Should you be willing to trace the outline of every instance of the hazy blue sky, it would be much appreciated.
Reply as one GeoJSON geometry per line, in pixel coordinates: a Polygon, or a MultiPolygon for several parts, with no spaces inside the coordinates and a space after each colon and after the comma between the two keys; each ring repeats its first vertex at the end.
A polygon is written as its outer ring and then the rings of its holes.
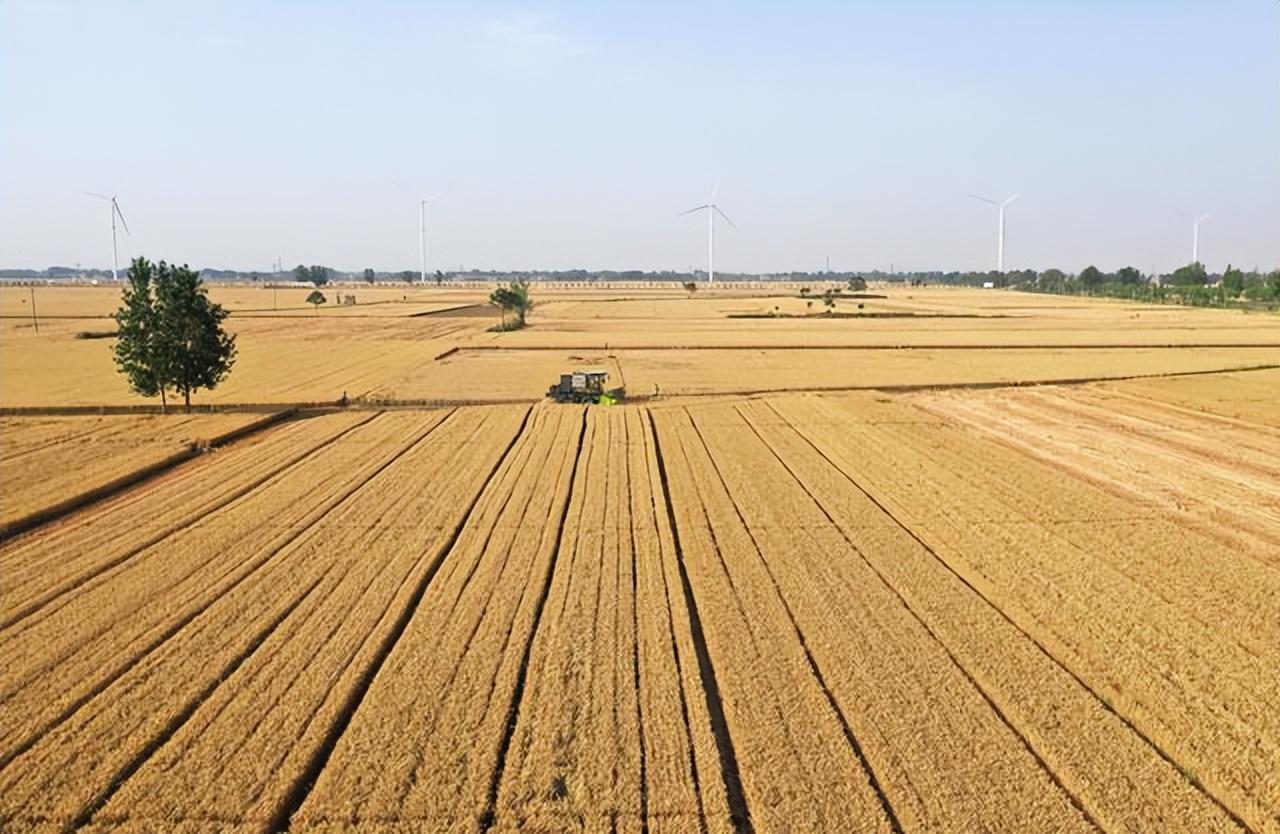
{"type": "Polygon", "coordinates": [[[134,235],[121,252],[208,266],[265,270],[277,257],[344,268],[416,269],[418,197],[445,190],[430,216],[433,268],[706,268],[705,221],[675,214],[702,201],[716,180],[722,207],[741,228],[718,235],[718,268],[747,271],[835,268],[990,268],[995,260],[995,211],[964,195],[1025,193],[1008,214],[1007,268],[1172,267],[1190,260],[1192,213],[1215,212],[1202,229],[1201,256],[1213,270],[1230,261],[1275,268],[1280,255],[1280,5],[1269,2],[1069,3],[456,5],[256,3],[0,4],[0,266],[110,265],[106,209],[80,191],[117,192],[134,235]]]}

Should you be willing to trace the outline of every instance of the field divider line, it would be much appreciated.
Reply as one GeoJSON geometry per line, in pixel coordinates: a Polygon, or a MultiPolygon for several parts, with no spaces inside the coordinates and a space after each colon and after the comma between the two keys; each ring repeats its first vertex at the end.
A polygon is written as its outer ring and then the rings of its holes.
{"type": "MultiPolygon", "coordinates": [[[[1028,630],[1024,628],[954,567],[909,526],[901,520],[879,499],[842,467],[830,459],[809,436],[798,428],[770,403],[769,407],[852,485],[919,545],[935,560],[993,610],[1013,628],[1027,638],[1048,660],[1061,669],[1153,750],[1162,759],[1179,772],[1185,774],[1187,770],[1182,765],[1125,715],[1114,708],[1108,699],[1103,696],[1078,673],[1060,660],[1028,630]]],[[[1255,830],[1236,811],[1208,789],[1199,779],[1188,779],[1189,783],[1199,791],[1245,831],[1255,830]]]]}
{"type": "Polygon", "coordinates": [[[132,775],[166,743],[170,740],[217,688],[237,671],[240,667],[270,636],[319,586],[324,577],[317,577],[307,588],[297,595],[263,628],[258,631],[244,648],[222,668],[216,678],[212,680],[175,715],[165,725],[112,779],[110,783],[73,818],[63,830],[69,832],[81,828],[90,823],[94,814],[106,804],[132,775]]]}
{"type": "MultiPolygon", "coordinates": [[[[641,631],[638,569],[639,561],[635,537],[636,520],[632,513],[633,505],[631,499],[634,492],[629,433],[631,421],[623,417],[622,430],[625,494],[619,498],[624,504],[628,522],[628,541],[631,558],[631,608],[633,684],[635,695],[635,714],[639,747],[639,752],[640,834],[650,834],[649,817],[647,738],[643,705],[644,700],[640,669],[640,653],[641,631]]],[[[618,777],[615,771],[615,790],[618,777]]]]}
{"type": "Polygon", "coordinates": [[[865,773],[893,832],[897,834],[904,834],[904,830],[874,768],[828,684],[788,601],[754,533],[733,496],[722,471],[693,416],[689,413],[689,420],[712,465],[713,470],[739,521],[750,539],[762,566],[769,577],[778,598],[797,637],[811,671],[839,723],[847,742],[865,773]]]}
{"type": "MultiPolygon", "coordinates": [[[[0,624],[0,630],[7,629],[44,607],[54,600],[102,574],[128,561],[143,551],[153,547],[179,532],[190,527],[193,519],[189,518],[175,523],[124,553],[93,570],[84,572],[79,576],[43,594],[0,624]]],[[[310,447],[215,503],[203,509],[204,516],[213,514],[277,477],[282,473],[319,452],[331,443],[338,441],[351,432],[366,425],[382,413],[376,412],[369,417],[340,432],[327,440],[310,447]]]]}
{"type": "MultiPolygon", "coordinates": [[[[948,645],[853,541],[801,478],[759,431],[750,418],[739,410],[739,414],[764,445],[773,455],[848,545],[938,645],[999,718],[1009,729],[1076,809],[1096,829],[1104,832],[1110,830],[1098,820],[1078,795],[1069,788],[996,702],[993,697],[968,670],[948,645]]],[[[795,429],[789,421],[774,409],[790,430],[803,439],[830,465],[835,465],[795,429]]]]}
{"type": "Polygon", "coordinates": [[[573,500],[574,489],[584,448],[583,443],[587,426],[587,411],[583,408],[576,450],[564,502],[557,525],[555,543],[546,571],[521,659],[494,768],[491,777],[486,807],[477,822],[481,832],[489,831],[496,822],[498,797],[507,757],[518,720],[527,678],[530,657],[551,585],[559,555],[564,534],[564,529],[573,500]]]}
{"type": "MultiPolygon", "coordinates": [[[[666,621],[669,629],[670,643],[678,677],[678,692],[685,737],[688,745],[691,781],[695,790],[701,833],[709,834],[700,776],[685,684],[685,662],[682,660],[674,615],[672,609],[674,602],[665,567],[660,560],[658,572],[662,580],[663,598],[666,603],[666,621]]],[[[660,559],[664,554],[663,529],[659,521],[662,516],[657,505],[657,497],[652,489],[655,473],[650,467],[650,460],[657,460],[653,444],[656,438],[656,432],[646,438],[642,426],[642,437],[645,446],[646,470],[649,480],[650,505],[654,516],[654,526],[657,536],[660,559]]],[[[644,413],[652,434],[653,430],[651,413],[646,409],[644,413]]]]}
{"type": "Polygon", "coordinates": [[[465,512],[461,514],[449,537],[438,550],[439,555],[423,574],[391,628],[380,643],[373,659],[352,689],[322,742],[284,796],[280,806],[264,826],[264,834],[287,831],[292,818],[308,797],[319,775],[327,764],[380,670],[402,636],[419,607],[428,587],[461,535],[485,491],[485,487],[507,458],[524,432],[533,409],[528,409],[519,427],[493,466],[465,512]]]}
{"type": "Polygon", "coordinates": [[[725,789],[731,819],[738,834],[753,834],[754,826],[748,802],[742,786],[742,779],[736,753],[725,714],[720,688],[707,645],[705,634],[686,566],[661,443],[651,413],[647,414],[669,526],[671,530],[685,605],[689,618],[691,634],[713,736],[719,754],[721,774],[725,789]]]}
{"type": "Polygon", "coordinates": [[[57,521],[76,512],[154,478],[212,450],[295,417],[298,409],[288,408],[206,441],[193,441],[184,449],[161,460],[120,476],[108,482],[0,526],[0,544],[9,541],[17,536],[57,521]]]}
{"type": "Polygon", "coordinates": [[[111,686],[143,658],[155,651],[215,604],[225,595],[245,582],[269,562],[308,534],[315,522],[346,502],[372,481],[380,473],[428,436],[451,415],[446,415],[391,456],[360,482],[328,502],[320,509],[310,514],[310,520],[300,525],[271,550],[258,558],[256,562],[217,597],[213,597],[166,628],[127,660],[120,663],[85,693],[71,703],[60,713],[35,731],[26,739],[0,758],[0,771],[32,747],[53,729],[72,717],[76,712],[111,686]]]}

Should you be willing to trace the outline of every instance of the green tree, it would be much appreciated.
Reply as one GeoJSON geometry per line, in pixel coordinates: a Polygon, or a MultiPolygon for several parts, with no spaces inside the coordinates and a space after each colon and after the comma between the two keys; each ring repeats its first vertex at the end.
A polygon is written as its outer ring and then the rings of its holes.
{"type": "Polygon", "coordinates": [[[1203,264],[1197,261],[1179,268],[1174,271],[1172,276],[1174,284],[1187,285],[1203,285],[1207,280],[1207,273],[1203,264]]]}
{"type": "Polygon", "coordinates": [[[516,279],[509,285],[505,287],[499,287],[492,292],[490,298],[491,303],[499,306],[502,312],[502,328],[507,329],[506,315],[511,312],[515,317],[515,323],[511,329],[523,328],[526,324],[527,313],[533,308],[534,303],[529,296],[529,285],[526,279],[516,279]]]}
{"type": "Polygon", "coordinates": [[[1081,271],[1078,277],[1081,284],[1086,290],[1091,292],[1104,282],[1104,275],[1094,265],[1090,265],[1081,271]]]}
{"type": "Polygon", "coordinates": [[[436,270],[435,275],[435,280],[438,287],[443,283],[445,276],[441,270],[436,270]]]}
{"type": "Polygon", "coordinates": [[[330,270],[326,267],[314,265],[309,268],[309,276],[308,280],[316,287],[324,286],[329,282],[330,276],[330,270]]]}
{"type": "Polygon", "coordinates": [[[167,408],[163,376],[159,363],[158,339],[159,323],[153,290],[154,268],[145,258],[134,258],[128,270],[122,294],[122,306],[114,315],[118,328],[118,336],[114,349],[116,364],[128,380],[131,390],[145,397],[161,396],[163,413],[167,408]]]}
{"type": "Polygon", "coordinates": [[[418,274],[410,270],[405,270],[400,273],[401,280],[407,283],[412,283],[417,275],[418,274]]]}
{"type": "Polygon", "coordinates": [[[213,389],[229,372],[236,358],[235,339],[221,328],[228,313],[222,306],[211,301],[199,275],[186,266],[171,266],[162,261],[155,268],[155,307],[158,313],[159,335],[157,346],[164,381],[183,395],[186,412],[191,412],[191,392],[202,388],[213,389]]]}
{"type": "Polygon", "coordinates": [[[1222,288],[1227,298],[1237,298],[1243,293],[1245,285],[1245,280],[1243,271],[1230,265],[1229,264],[1222,278],[1222,288]]]}
{"type": "Polygon", "coordinates": [[[868,288],[865,279],[859,276],[851,276],[848,280],[847,284],[850,291],[859,292],[864,291],[868,288]]]}
{"type": "Polygon", "coordinates": [[[803,297],[807,297],[811,291],[811,287],[806,286],[799,288],[799,294],[803,297]]]}
{"type": "Polygon", "coordinates": [[[294,269],[293,272],[295,280],[299,282],[309,282],[311,277],[309,268],[302,264],[298,264],[294,269]]]}
{"type": "Polygon", "coordinates": [[[369,284],[374,284],[376,280],[376,272],[371,268],[367,268],[363,270],[363,279],[369,284]]]}
{"type": "Polygon", "coordinates": [[[316,315],[318,315],[318,309],[319,305],[326,303],[327,300],[323,293],[316,289],[311,292],[305,300],[308,303],[312,303],[316,315]]]}
{"type": "Polygon", "coordinates": [[[683,283],[682,287],[689,295],[690,298],[695,294],[698,288],[698,283],[690,281],[683,283]]]}
{"type": "Polygon", "coordinates": [[[1116,280],[1124,284],[1135,285],[1141,282],[1141,274],[1139,270],[1130,266],[1126,266],[1117,271],[1116,276],[1116,280]]]}
{"type": "Polygon", "coordinates": [[[834,310],[836,301],[835,303],[834,291],[832,289],[828,289],[824,292],[823,299],[823,303],[827,310],[828,315],[834,310]]]}

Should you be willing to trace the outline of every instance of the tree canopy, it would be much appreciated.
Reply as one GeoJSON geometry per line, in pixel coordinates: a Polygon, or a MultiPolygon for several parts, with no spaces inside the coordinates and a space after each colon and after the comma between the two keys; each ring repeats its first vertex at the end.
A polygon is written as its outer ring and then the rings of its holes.
{"type": "Polygon", "coordinates": [[[528,312],[533,308],[534,304],[529,295],[529,282],[524,279],[516,279],[507,286],[500,286],[491,293],[490,301],[502,309],[502,328],[518,329],[525,326],[528,312]],[[506,318],[508,313],[514,314],[515,320],[513,325],[508,325],[506,318]]]}
{"type": "Polygon", "coordinates": [[[142,258],[136,258],[129,267],[120,310],[114,315],[120,329],[115,349],[116,363],[134,391],[145,396],[161,396],[163,411],[167,403],[166,391],[170,389],[182,393],[186,409],[190,411],[192,390],[215,388],[231,370],[236,358],[235,339],[221,328],[228,312],[210,300],[199,274],[184,266],[170,265],[163,261],[153,264],[142,258]]]}
{"type": "Polygon", "coordinates": [[[318,287],[322,286],[328,283],[330,278],[331,270],[326,267],[315,265],[309,267],[299,264],[294,269],[295,279],[300,282],[309,282],[318,287]]]}

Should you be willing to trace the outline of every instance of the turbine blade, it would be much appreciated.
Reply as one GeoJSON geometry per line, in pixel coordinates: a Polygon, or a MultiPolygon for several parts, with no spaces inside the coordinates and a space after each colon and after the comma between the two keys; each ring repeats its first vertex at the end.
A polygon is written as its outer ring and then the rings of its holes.
{"type": "Polygon", "coordinates": [[[443,196],[444,192],[438,192],[427,197],[424,201],[428,203],[433,202],[443,196]]]}
{"type": "Polygon", "coordinates": [[[114,210],[120,221],[127,235],[131,238],[131,234],[121,210],[120,209],[117,201],[113,197],[111,201],[114,210]]]}
{"type": "Polygon", "coordinates": [[[1001,205],[1001,208],[1007,207],[1015,201],[1021,196],[1021,193],[1019,192],[1006,199],[1001,205]]]}
{"type": "Polygon", "coordinates": [[[732,227],[736,229],[738,228],[728,216],[724,214],[724,211],[720,210],[718,206],[712,205],[711,208],[723,218],[732,227]]]}
{"type": "Polygon", "coordinates": [[[83,195],[92,197],[103,200],[110,201],[112,198],[106,196],[101,194],[90,192],[81,192],[83,195]]]}
{"type": "Polygon", "coordinates": [[[676,216],[682,216],[694,213],[701,210],[706,209],[712,208],[711,204],[705,204],[699,206],[680,213],[676,216]]]}
{"type": "Polygon", "coordinates": [[[989,204],[995,206],[1000,206],[997,202],[988,198],[978,195],[970,193],[967,196],[989,204]]]}
{"type": "Polygon", "coordinates": [[[1209,219],[1213,216],[1212,212],[1204,215],[1198,218],[1197,222],[1203,222],[1209,219]]]}

